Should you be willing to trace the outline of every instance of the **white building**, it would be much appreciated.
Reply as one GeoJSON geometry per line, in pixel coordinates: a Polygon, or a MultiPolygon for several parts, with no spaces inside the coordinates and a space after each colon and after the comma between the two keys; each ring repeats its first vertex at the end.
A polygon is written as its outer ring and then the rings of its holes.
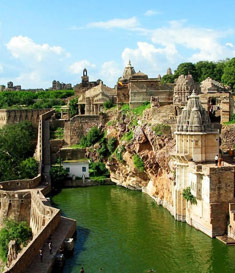
{"type": "Polygon", "coordinates": [[[89,163],[87,159],[82,159],[78,160],[66,160],[62,162],[62,164],[63,168],[68,170],[69,174],[69,177],[77,177],[81,178],[84,176],[86,177],[84,178],[89,178],[89,163]]]}

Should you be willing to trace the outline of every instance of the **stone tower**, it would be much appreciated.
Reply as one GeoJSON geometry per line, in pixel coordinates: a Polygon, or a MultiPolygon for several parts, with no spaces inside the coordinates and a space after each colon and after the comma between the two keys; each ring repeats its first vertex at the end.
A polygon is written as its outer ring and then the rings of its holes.
{"type": "Polygon", "coordinates": [[[89,83],[89,78],[87,73],[87,69],[85,68],[83,71],[83,76],[81,77],[82,79],[82,85],[83,87],[87,87],[89,83]]]}
{"type": "Polygon", "coordinates": [[[132,75],[136,73],[133,66],[131,65],[131,61],[129,60],[128,64],[125,68],[124,70],[122,79],[130,80],[128,79],[130,79],[132,75]]]}
{"type": "MultiPolygon", "coordinates": [[[[175,171],[175,182],[173,198],[174,202],[174,216],[177,220],[184,221],[186,220],[186,201],[182,195],[183,191],[189,186],[196,198],[201,198],[201,187],[203,174],[201,173],[202,165],[206,163],[214,161],[214,156],[219,154],[219,132],[212,127],[208,114],[201,104],[198,96],[193,92],[188,99],[187,105],[183,108],[182,112],[177,121],[177,126],[175,134],[176,140],[176,151],[174,155],[175,171]]],[[[209,180],[205,177],[205,181],[209,180]]]]}

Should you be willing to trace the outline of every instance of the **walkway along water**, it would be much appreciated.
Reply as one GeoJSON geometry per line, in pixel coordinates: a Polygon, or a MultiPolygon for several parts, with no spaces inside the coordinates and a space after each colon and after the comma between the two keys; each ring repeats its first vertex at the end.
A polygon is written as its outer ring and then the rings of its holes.
{"type": "Polygon", "coordinates": [[[235,272],[235,248],[226,246],[218,240],[212,239],[184,223],[175,221],[167,210],[159,206],[146,194],[136,191],[132,191],[116,186],[101,186],[95,187],[69,189],[64,189],[57,195],[52,198],[55,206],[61,209],[66,216],[76,219],[78,227],[78,238],[75,245],[75,255],[66,261],[64,273],[73,273],[78,272],[83,265],[86,273],[104,272],[107,273],[138,273],[147,272],[152,269],[159,273],[187,273],[204,273],[208,272],[219,273],[230,273],[235,272]],[[103,270],[99,271],[101,267],[103,270]]]}

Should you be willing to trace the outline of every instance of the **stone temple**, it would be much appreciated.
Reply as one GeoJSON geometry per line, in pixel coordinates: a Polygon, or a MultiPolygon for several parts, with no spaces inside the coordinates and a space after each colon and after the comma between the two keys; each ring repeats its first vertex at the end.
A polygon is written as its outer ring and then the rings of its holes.
{"type": "Polygon", "coordinates": [[[177,126],[175,134],[176,140],[176,151],[173,155],[175,167],[175,183],[173,197],[173,215],[177,220],[184,221],[212,237],[225,234],[227,231],[227,222],[226,218],[229,212],[229,205],[235,202],[234,193],[234,170],[233,166],[226,164],[219,167],[215,166],[214,161],[215,156],[219,154],[219,130],[214,129],[209,117],[208,112],[203,108],[198,96],[193,92],[188,99],[187,105],[183,108],[182,112],[177,121],[177,126]],[[183,192],[189,186],[192,194],[196,199],[196,204],[192,204],[184,199],[183,192]]]}

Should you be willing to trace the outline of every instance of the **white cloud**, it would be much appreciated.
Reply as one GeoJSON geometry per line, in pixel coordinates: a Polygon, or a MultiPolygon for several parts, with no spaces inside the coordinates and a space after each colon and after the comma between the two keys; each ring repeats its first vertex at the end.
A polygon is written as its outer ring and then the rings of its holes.
{"type": "Polygon", "coordinates": [[[166,47],[172,45],[176,46],[181,46],[185,48],[185,50],[188,49],[192,50],[192,55],[187,59],[194,62],[202,60],[214,61],[228,57],[232,57],[235,52],[230,50],[220,43],[220,39],[224,38],[229,33],[227,32],[217,31],[212,29],[191,27],[185,26],[185,20],[181,21],[174,21],[170,22],[169,26],[160,28],[154,30],[152,36],[152,41],[156,44],[158,44],[166,47]]]}
{"type": "Polygon", "coordinates": [[[107,21],[93,22],[88,24],[87,27],[91,27],[109,29],[115,28],[130,29],[135,28],[139,26],[139,22],[137,21],[136,17],[130,17],[132,18],[124,19],[114,19],[107,21]]]}
{"type": "Polygon", "coordinates": [[[96,66],[96,65],[91,63],[87,60],[83,60],[76,62],[71,65],[70,64],[69,70],[70,70],[72,74],[81,74],[84,68],[95,68],[96,66]]]}
{"type": "Polygon", "coordinates": [[[151,10],[147,10],[144,14],[144,15],[149,17],[154,15],[161,14],[161,12],[159,11],[151,10]]]}
{"type": "Polygon", "coordinates": [[[225,45],[231,48],[234,48],[234,45],[232,43],[228,42],[225,44],[225,45]]]}
{"type": "Polygon", "coordinates": [[[47,88],[51,85],[51,81],[55,79],[62,80],[66,72],[66,61],[70,55],[69,53],[65,51],[62,47],[58,46],[52,46],[46,43],[42,44],[39,44],[33,41],[31,38],[22,36],[16,36],[11,38],[9,42],[6,45],[6,47],[11,54],[15,60],[15,67],[17,67],[18,76],[11,80],[17,81],[16,84],[21,84],[23,88],[38,88],[40,87],[47,88]]]}
{"type": "Polygon", "coordinates": [[[107,61],[109,62],[104,62],[101,68],[101,73],[100,73],[106,84],[111,86],[116,83],[118,78],[121,76],[121,72],[122,72],[119,66],[116,62],[112,61],[107,61]]]}
{"type": "Polygon", "coordinates": [[[70,54],[66,53],[64,49],[59,46],[51,46],[47,44],[38,44],[28,37],[20,36],[15,36],[10,39],[10,40],[6,45],[7,48],[11,53],[13,57],[24,60],[26,59],[30,59],[39,62],[43,61],[46,58],[51,55],[54,55],[68,57],[69,55],[70,54]]]}
{"type": "Polygon", "coordinates": [[[186,26],[187,20],[181,20],[179,21],[171,21],[168,26],[157,28],[153,30],[146,30],[146,33],[152,41],[152,43],[144,41],[139,41],[136,48],[125,48],[122,53],[122,58],[125,64],[130,59],[135,67],[152,76],[156,76],[157,73],[164,74],[169,66],[175,69],[179,63],[188,61],[195,62],[203,60],[216,61],[235,56],[235,48],[232,43],[224,44],[220,41],[234,32],[230,30],[224,32],[205,28],[201,28],[186,26]]]}

